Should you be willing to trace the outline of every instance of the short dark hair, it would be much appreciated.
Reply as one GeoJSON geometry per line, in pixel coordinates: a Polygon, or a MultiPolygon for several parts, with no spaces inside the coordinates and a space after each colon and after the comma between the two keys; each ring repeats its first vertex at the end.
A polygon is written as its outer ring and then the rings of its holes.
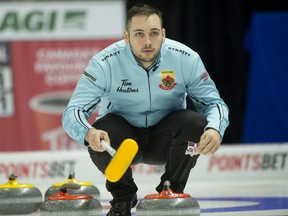
{"type": "Polygon", "coordinates": [[[136,4],[136,5],[129,9],[127,13],[126,20],[126,29],[128,30],[129,26],[130,28],[131,21],[134,16],[141,15],[147,16],[147,17],[153,14],[155,14],[159,17],[161,25],[161,28],[163,28],[163,23],[162,12],[157,8],[151,5],[145,4],[136,4]]]}

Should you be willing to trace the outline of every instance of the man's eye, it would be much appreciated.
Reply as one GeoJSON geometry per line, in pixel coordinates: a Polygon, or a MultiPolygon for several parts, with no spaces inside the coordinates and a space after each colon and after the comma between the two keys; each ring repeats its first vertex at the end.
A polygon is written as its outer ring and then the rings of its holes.
{"type": "Polygon", "coordinates": [[[158,36],[159,34],[159,32],[152,32],[153,37],[154,36],[158,36]]]}
{"type": "Polygon", "coordinates": [[[137,35],[136,36],[140,37],[143,36],[143,33],[139,32],[135,34],[137,35]]]}

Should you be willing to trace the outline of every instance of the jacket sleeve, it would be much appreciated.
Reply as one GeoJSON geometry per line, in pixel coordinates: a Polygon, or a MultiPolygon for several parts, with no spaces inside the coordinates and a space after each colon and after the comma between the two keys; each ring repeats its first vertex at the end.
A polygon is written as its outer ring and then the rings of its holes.
{"type": "Polygon", "coordinates": [[[106,79],[102,69],[99,65],[95,59],[92,59],[83,74],[79,80],[67,106],[64,111],[62,117],[62,124],[64,129],[71,138],[77,141],[82,144],[86,143],[85,142],[85,137],[88,131],[88,130],[93,127],[89,124],[88,119],[95,110],[97,105],[100,101],[101,97],[104,93],[106,88],[106,79]]]}
{"type": "MultiPolygon", "coordinates": [[[[192,66],[185,69],[185,74],[186,86],[188,95],[192,100],[195,107],[197,111],[205,115],[208,122],[205,130],[208,128],[213,128],[217,130],[223,139],[225,131],[229,124],[229,118],[228,120],[229,111],[228,107],[220,96],[215,84],[206,70],[204,65],[199,55],[195,53],[192,58],[192,66]]],[[[191,65],[191,64],[184,64],[186,65],[191,65]]]]}

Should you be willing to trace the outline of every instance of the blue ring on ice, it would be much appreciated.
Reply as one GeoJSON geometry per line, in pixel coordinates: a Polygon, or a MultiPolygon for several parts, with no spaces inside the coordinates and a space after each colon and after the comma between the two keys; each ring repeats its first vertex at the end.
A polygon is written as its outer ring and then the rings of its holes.
{"type": "Polygon", "coordinates": [[[217,207],[209,208],[201,208],[201,204],[200,203],[201,213],[220,212],[228,212],[247,211],[268,210],[288,209],[288,197],[240,197],[232,197],[226,198],[220,197],[222,198],[195,198],[198,202],[209,201],[217,201],[221,203],[221,202],[239,202],[240,206],[230,207],[221,207],[221,204],[217,207]],[[250,203],[252,203],[248,205],[241,205],[241,202],[250,203]]]}

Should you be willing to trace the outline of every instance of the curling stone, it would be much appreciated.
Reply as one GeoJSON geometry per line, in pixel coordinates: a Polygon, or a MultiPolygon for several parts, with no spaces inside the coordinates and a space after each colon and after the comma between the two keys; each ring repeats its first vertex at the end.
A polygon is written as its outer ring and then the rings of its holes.
{"type": "Polygon", "coordinates": [[[93,196],[84,194],[72,194],[68,193],[68,189],[79,190],[81,186],[79,184],[71,183],[66,183],[61,186],[58,192],[54,195],[50,196],[44,201],[40,207],[40,216],[68,216],[66,215],[73,216],[102,216],[102,207],[100,203],[97,199],[93,198],[93,196]]]}
{"type": "Polygon", "coordinates": [[[17,177],[15,174],[11,174],[7,183],[0,185],[0,215],[9,215],[26,214],[30,214],[38,211],[41,204],[43,200],[42,195],[39,189],[32,184],[20,184],[16,181],[17,177]]]}
{"type": "Polygon", "coordinates": [[[179,216],[200,216],[200,207],[197,201],[188,194],[182,193],[178,194],[173,192],[170,188],[170,182],[166,181],[164,184],[164,190],[159,194],[154,194],[146,195],[143,200],[139,202],[136,208],[136,216],[179,216]]]}
{"type": "Polygon", "coordinates": [[[54,184],[46,190],[45,195],[45,200],[47,200],[47,198],[59,191],[60,187],[64,184],[69,183],[73,183],[77,184],[81,186],[81,188],[76,190],[74,189],[70,190],[69,188],[68,191],[71,194],[85,194],[93,196],[96,199],[100,200],[100,192],[96,186],[95,186],[90,182],[81,182],[75,179],[75,173],[73,172],[71,173],[70,173],[67,180],[63,182],[56,183],[54,184]]]}

